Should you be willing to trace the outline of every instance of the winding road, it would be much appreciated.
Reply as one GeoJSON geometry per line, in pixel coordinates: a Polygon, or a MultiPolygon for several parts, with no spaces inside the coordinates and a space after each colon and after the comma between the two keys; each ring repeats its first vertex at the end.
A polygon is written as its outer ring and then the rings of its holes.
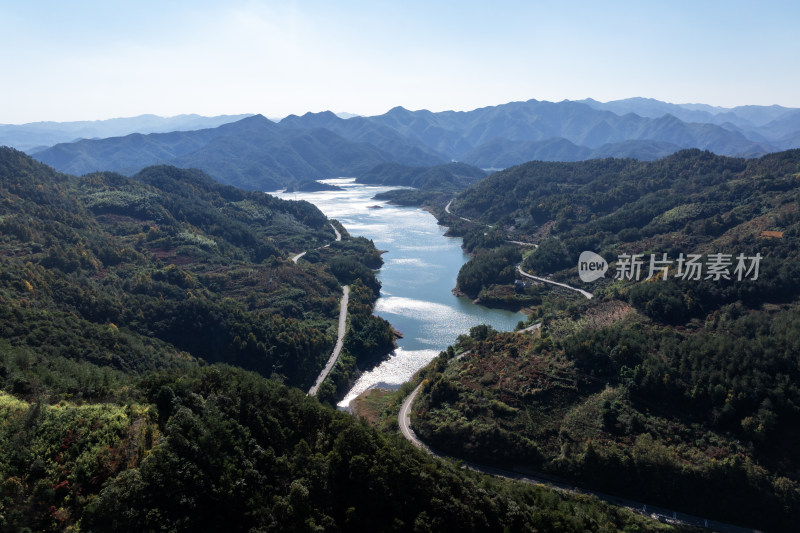
{"type": "MultiPolygon", "coordinates": [[[[347,309],[349,298],[349,286],[344,284],[342,298],[340,304],[340,310],[338,323],[337,340],[333,350],[325,366],[307,393],[311,396],[316,396],[319,387],[327,377],[336,363],[343,347],[343,342],[346,330],[347,313],[347,309]]],[[[336,236],[335,241],[341,241],[341,234],[331,222],[330,226],[334,231],[336,236]]],[[[291,260],[295,263],[308,252],[305,251],[292,257],[291,260]]],[[[322,247],[330,247],[330,243],[322,247]]]]}
{"type": "Polygon", "coordinates": [[[593,299],[593,294],[586,291],[566,284],[557,282],[540,277],[532,275],[522,270],[521,266],[519,264],[517,267],[518,272],[523,276],[537,281],[546,283],[554,285],[574,291],[578,292],[588,299],[593,299]]]}
{"type": "MultiPolygon", "coordinates": [[[[593,295],[587,291],[561,283],[553,281],[530,274],[522,270],[520,265],[518,265],[517,269],[522,276],[538,281],[562,287],[574,291],[578,292],[588,299],[592,299],[593,295]]],[[[518,245],[538,248],[538,244],[520,241],[508,240],[507,242],[518,245]]],[[[466,221],[472,222],[472,220],[456,215],[450,211],[450,206],[454,199],[452,199],[445,205],[445,212],[466,221]]]]}
{"type": "Polygon", "coordinates": [[[467,218],[456,215],[449,210],[450,206],[452,203],[453,199],[451,199],[445,207],[445,212],[449,214],[457,217],[463,220],[468,222],[472,222],[472,220],[467,218]]]}
{"type": "Polygon", "coordinates": [[[401,433],[408,440],[415,446],[426,451],[433,456],[444,458],[446,457],[435,452],[417,437],[410,425],[410,413],[413,403],[422,387],[423,383],[420,383],[409,395],[405,400],[402,405],[398,415],[398,421],[401,433]]]}
{"type": "MultiPolygon", "coordinates": [[[[726,533],[761,533],[755,530],[707,519],[658,507],[648,504],[596,491],[579,488],[573,485],[557,480],[546,474],[534,471],[517,472],[466,461],[437,452],[421,440],[415,433],[411,427],[410,415],[413,404],[423,385],[424,380],[405,399],[398,413],[398,425],[403,436],[416,447],[425,451],[434,457],[459,461],[466,467],[474,471],[488,475],[530,483],[571,494],[592,495],[613,505],[627,508],[634,512],[648,516],[659,521],[687,526],[702,527],[726,533]]],[[[542,326],[540,322],[517,332],[519,333],[532,332],[542,326]]],[[[457,356],[454,360],[459,360],[469,354],[469,349],[457,356]]]]}
{"type": "MultiPolygon", "coordinates": [[[[303,257],[309,251],[304,251],[295,255],[290,259],[295,263],[297,263],[299,259],[303,257]]],[[[335,233],[335,241],[341,241],[341,234],[334,225],[331,222],[330,225],[335,233]]],[[[330,243],[320,247],[325,248],[330,247],[330,243]]]]}
{"type": "MultiPolygon", "coordinates": [[[[334,230],[335,234],[335,241],[341,241],[341,235],[340,233],[335,226],[331,223],[330,225],[333,230],[334,230]]],[[[326,245],[322,247],[328,247],[331,245],[329,244],[326,245]]]]}

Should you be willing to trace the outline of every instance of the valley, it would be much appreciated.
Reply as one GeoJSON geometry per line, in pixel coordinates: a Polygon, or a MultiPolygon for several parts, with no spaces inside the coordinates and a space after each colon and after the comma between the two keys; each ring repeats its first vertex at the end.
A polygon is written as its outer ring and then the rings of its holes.
{"type": "Polygon", "coordinates": [[[204,531],[295,528],[355,523],[363,530],[425,524],[438,529],[454,520],[477,532],[489,527],[520,531],[556,526],[578,531],[597,523],[657,532],[667,526],[601,502],[481,477],[427,457],[395,436],[377,431],[351,416],[323,406],[304,392],[326,360],[336,336],[339,286],[349,286],[348,329],[338,367],[319,389],[317,397],[326,402],[341,393],[350,369],[382,354],[394,338],[388,323],[371,313],[380,285],[372,269],[381,265],[381,257],[369,240],[353,236],[306,201],[286,201],[217,184],[200,172],[162,166],[148,168],[130,178],[109,172],[77,177],[60,174],[15,150],[0,148],[0,182],[2,186],[0,312],[0,453],[2,528],[44,531],[139,531],[159,528],[204,531]],[[293,262],[299,248],[308,252],[293,262]]]}
{"type": "MultiPolygon", "coordinates": [[[[246,162],[264,140],[311,142],[323,153],[345,156],[354,166],[307,167],[305,177],[352,171],[358,177],[323,180],[268,194],[221,185],[203,171],[160,165],[67,176],[13,149],[0,149],[3,204],[0,216],[2,432],[0,446],[5,524],[18,526],[34,515],[37,530],[142,530],[166,523],[213,531],[225,523],[268,528],[287,523],[342,524],[353,518],[381,530],[389,517],[407,524],[450,518],[522,531],[568,521],[570,531],[587,525],[571,508],[621,529],[661,530],[648,516],[659,513],[667,528],[790,530],[800,501],[792,439],[798,414],[796,345],[798,286],[797,228],[800,157],[796,150],[745,158],[686,149],[658,160],[602,159],[574,162],[531,161],[493,174],[417,150],[403,163],[365,143],[352,153],[327,132],[300,133],[305,119],[290,120],[292,134],[256,115],[243,120],[250,139],[245,151],[217,130],[163,133],[189,150],[219,143],[227,157],[246,162]],[[666,256],[729,254],[760,258],[756,276],[684,276],[673,260],[656,278],[622,277],[621,256],[666,256]],[[421,487],[446,497],[448,507],[420,498],[407,510],[380,508],[365,487],[408,480],[395,494],[406,500],[421,487]],[[575,258],[589,249],[609,268],[590,284],[578,277],[575,258]],[[438,453],[439,459],[428,457],[400,438],[398,424],[438,453]],[[532,471],[585,492],[530,486],[532,471]],[[256,499],[245,500],[231,480],[246,480],[258,487],[256,499]],[[511,519],[497,507],[504,497],[529,512],[511,519]],[[357,416],[367,404],[372,427],[357,416]],[[481,505],[474,502],[481,489],[491,496],[481,505]],[[484,474],[460,470],[458,460],[484,474]]],[[[350,136],[372,130],[341,126],[337,117],[323,116],[329,127],[350,136]]],[[[249,187],[288,185],[250,172],[249,187]]],[[[219,127],[232,133],[243,127],[239,120],[219,127]]],[[[267,150],[299,162],[281,147],[267,150]]],[[[225,175],[219,158],[209,168],[225,175]]]]}
{"type": "Polygon", "coordinates": [[[0,5],[0,379],[0,533],[795,533],[800,522],[800,92],[798,2],[429,2],[280,2],[274,0],[131,2],[5,2],[0,5]]]}
{"type": "MultiPolygon", "coordinates": [[[[510,280],[509,271],[568,286],[590,288],[592,298],[560,296],[540,285],[533,315],[541,324],[541,336],[535,339],[475,328],[419,373],[414,406],[407,402],[412,428],[424,443],[449,456],[506,470],[535,470],[599,490],[741,525],[790,531],[798,505],[796,489],[783,485],[795,476],[798,456],[786,444],[793,440],[797,401],[785,395],[797,378],[794,341],[797,310],[797,192],[800,158],[795,150],[752,160],[731,159],[688,150],[654,163],[613,160],[568,164],[534,162],[497,173],[432,211],[461,236],[474,257],[460,271],[457,284],[475,293],[495,293],[510,280]],[[681,276],[674,264],[657,278],[629,280],[619,275],[620,254],[665,252],[676,258],[681,250],[710,253],[727,248],[771,258],[756,279],[681,276]],[[609,262],[608,275],[588,284],[578,278],[576,258],[584,250],[594,250],[609,262]],[[516,235],[525,242],[538,241],[537,249],[509,249],[507,238],[516,235]],[[766,508],[773,521],[765,525],[766,508]]],[[[397,399],[387,399],[385,417],[397,416],[397,399]]]]}

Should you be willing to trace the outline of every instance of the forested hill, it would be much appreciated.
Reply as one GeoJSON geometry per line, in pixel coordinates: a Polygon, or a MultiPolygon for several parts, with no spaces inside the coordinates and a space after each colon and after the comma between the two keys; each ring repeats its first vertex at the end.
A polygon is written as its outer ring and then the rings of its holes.
{"type": "Polygon", "coordinates": [[[380,266],[380,256],[368,240],[348,237],[323,249],[335,236],[327,220],[311,203],[286,201],[217,184],[200,172],[167,167],[150,167],[130,178],[107,172],[78,178],[60,174],[17,151],[0,148],[0,531],[156,531],[440,531],[457,522],[464,531],[557,529],[563,531],[664,530],[660,524],[598,503],[486,479],[432,459],[405,443],[377,432],[351,416],[326,407],[291,385],[307,387],[324,363],[334,342],[341,282],[351,284],[351,319],[358,333],[344,343],[351,357],[371,348],[389,325],[372,318],[370,305],[379,287],[372,269],[380,266]],[[297,264],[288,259],[291,253],[310,250],[297,264]]]}
{"type": "Polygon", "coordinates": [[[529,163],[497,173],[457,196],[441,219],[461,232],[474,256],[458,275],[459,287],[488,297],[526,298],[541,328],[534,337],[475,330],[470,338],[462,338],[454,353],[469,349],[472,355],[439,367],[439,373],[430,378],[417,407],[417,432],[432,445],[460,458],[543,470],[599,490],[642,499],[695,514],[768,530],[794,531],[800,516],[800,455],[795,445],[800,425],[800,197],[800,151],[794,150],[745,161],[691,149],[651,163],[628,160],[603,160],[574,163],[529,163]],[[594,293],[592,299],[561,287],[537,283],[516,295],[512,285],[519,262],[523,270],[594,293]],[[594,281],[584,283],[578,275],[579,256],[585,251],[596,252],[609,270],[594,281]],[[536,248],[507,242],[512,240],[540,245],[536,248]],[[636,256],[641,268],[628,268],[636,256]]]}
{"type": "Polygon", "coordinates": [[[513,226],[515,230],[532,234],[547,224],[555,224],[552,233],[562,235],[574,231],[584,235],[595,233],[604,241],[632,242],[635,230],[643,237],[678,230],[699,235],[722,234],[722,227],[709,227],[709,231],[693,231],[694,225],[718,214],[727,220],[726,229],[735,223],[744,221],[769,199],[797,186],[796,175],[800,168],[800,150],[781,152],[754,159],[729,158],[698,150],[686,150],[653,162],[645,162],[629,159],[605,159],[571,163],[531,162],[496,173],[459,194],[452,203],[451,210],[462,216],[486,223],[513,226]]]}
{"type": "MultiPolygon", "coordinates": [[[[202,172],[168,167],[149,167],[131,178],[109,173],[76,178],[57,173],[19,152],[4,148],[0,152],[2,287],[4,301],[2,338],[13,345],[34,346],[57,356],[106,363],[115,369],[130,370],[169,366],[172,361],[192,357],[229,363],[258,371],[265,376],[280,375],[293,385],[307,386],[322,366],[335,339],[339,284],[324,261],[294,265],[287,261],[290,253],[316,248],[335,239],[327,218],[308,202],[291,202],[218,184],[202,172]]],[[[364,248],[372,264],[377,252],[364,248]]],[[[23,386],[35,390],[35,382],[23,386]]]]}
{"type": "MultiPolygon", "coordinates": [[[[524,266],[532,272],[582,284],[576,268],[580,253],[593,250],[609,262],[612,273],[593,283],[592,288],[609,286],[619,254],[641,254],[649,261],[649,253],[666,254],[675,261],[681,253],[763,254],[762,268],[775,269],[775,275],[760,278],[756,290],[782,291],[782,284],[794,283],[786,270],[792,268],[788,259],[798,257],[791,244],[797,237],[797,188],[800,183],[800,150],[781,152],[750,160],[720,156],[697,150],[687,150],[653,162],[611,159],[569,163],[530,162],[495,174],[455,197],[450,206],[451,212],[474,221],[472,225],[457,217],[445,217],[452,231],[464,235],[467,250],[496,249],[497,259],[487,254],[470,262],[459,280],[474,293],[489,285],[512,256],[498,247],[512,240],[538,243],[537,250],[527,250],[524,266]],[[489,232],[484,225],[493,225],[489,232]]],[[[698,287],[713,293],[719,292],[702,283],[698,287]]],[[[736,291],[746,290],[742,285],[736,285],[736,291]]]]}

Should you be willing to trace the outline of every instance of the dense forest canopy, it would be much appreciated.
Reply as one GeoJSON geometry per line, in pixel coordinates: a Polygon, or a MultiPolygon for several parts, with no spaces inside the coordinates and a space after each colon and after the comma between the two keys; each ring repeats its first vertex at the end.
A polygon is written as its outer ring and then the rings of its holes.
{"type": "Polygon", "coordinates": [[[600,489],[756,527],[790,531],[800,518],[800,456],[795,445],[800,418],[800,345],[800,223],[800,150],[778,153],[751,160],[722,157],[691,149],[651,163],[614,159],[569,163],[530,162],[493,175],[455,197],[448,214],[438,211],[442,219],[465,235],[465,246],[475,254],[459,273],[458,287],[472,295],[511,286],[514,266],[594,292],[592,299],[541,283],[537,288],[541,304],[531,306],[542,328],[534,335],[493,333],[461,338],[453,353],[471,351],[469,356],[442,366],[428,380],[416,409],[416,429],[430,444],[457,457],[542,470],[600,489]],[[680,276],[681,265],[674,261],[652,278],[621,275],[622,262],[635,254],[675,259],[696,254],[708,269],[698,276],[680,276]],[[588,249],[608,261],[608,275],[586,284],[578,276],[578,256],[588,249]],[[740,277],[735,272],[736,256],[759,257],[759,272],[740,277]],[[730,258],[726,275],[715,275],[708,263],[720,252],[730,258]],[[509,240],[538,244],[538,248],[510,245],[509,240]]]}
{"type": "Polygon", "coordinates": [[[0,528],[4,531],[366,531],[439,531],[456,522],[464,530],[656,531],[670,529],[637,515],[585,498],[579,500],[546,490],[488,479],[433,459],[395,436],[382,434],[353,417],[324,406],[295,387],[306,389],[325,361],[335,340],[341,283],[350,283],[349,322],[343,355],[318,395],[334,401],[358,364],[379,358],[393,343],[389,324],[371,314],[379,286],[372,269],[380,267],[382,258],[368,239],[350,237],[337,221],[328,221],[311,203],[287,201],[219,185],[200,172],[167,167],[149,167],[130,179],[110,172],[78,178],[58,173],[17,151],[0,148],[0,528]],[[296,263],[289,258],[303,249],[309,252],[296,263]],[[344,237],[336,243],[332,223],[344,237]]]}
{"type": "MultiPolygon", "coordinates": [[[[269,375],[275,374],[298,386],[312,381],[335,337],[336,295],[338,283],[323,263],[292,267],[284,260],[290,251],[316,247],[335,239],[326,217],[310,203],[284,201],[264,194],[246,192],[219,184],[200,172],[169,167],[149,167],[130,179],[109,172],[77,178],[60,175],[16,152],[2,151],[3,216],[0,225],[3,237],[3,297],[10,300],[2,312],[25,317],[4,333],[13,344],[39,344],[56,354],[86,356],[77,346],[87,341],[75,332],[65,336],[45,326],[54,319],[79,324],[88,331],[109,328],[122,338],[160,340],[170,345],[174,358],[183,353],[209,361],[224,361],[269,375]]],[[[121,369],[141,365],[143,358],[123,352],[115,353],[113,365],[121,369]]]]}
{"type": "Polygon", "coordinates": [[[580,284],[576,268],[580,254],[586,250],[601,254],[610,265],[609,275],[591,286],[593,290],[610,288],[618,268],[617,259],[624,254],[641,254],[646,263],[642,279],[647,276],[650,255],[675,261],[682,255],[701,254],[705,262],[710,254],[752,257],[759,253],[761,274],[752,284],[704,281],[692,284],[694,291],[704,294],[697,305],[728,303],[741,299],[757,298],[764,293],[790,295],[796,292],[797,251],[792,244],[798,233],[798,187],[800,171],[800,151],[787,151],[752,160],[723,157],[697,150],[688,150],[654,162],[609,159],[572,163],[552,163],[532,162],[497,173],[456,196],[450,207],[451,211],[474,222],[470,224],[450,216],[443,221],[453,221],[468,250],[485,250],[507,245],[509,239],[539,244],[535,250],[524,250],[524,267],[534,273],[580,284]]]}

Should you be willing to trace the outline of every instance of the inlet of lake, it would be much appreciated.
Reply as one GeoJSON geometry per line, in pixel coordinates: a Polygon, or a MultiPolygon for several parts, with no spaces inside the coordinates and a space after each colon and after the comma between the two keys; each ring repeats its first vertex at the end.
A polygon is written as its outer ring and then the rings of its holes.
{"type": "Polygon", "coordinates": [[[397,188],[357,184],[353,178],[321,180],[343,188],[338,191],[285,193],[271,193],[286,199],[306,200],[314,204],[327,216],[339,220],[352,236],[362,236],[372,240],[377,249],[387,251],[383,255],[384,264],[377,276],[382,285],[380,296],[376,303],[375,313],[389,321],[403,336],[397,343],[398,347],[387,360],[361,375],[352,388],[338,405],[344,409],[358,395],[371,388],[396,389],[443,350],[455,342],[458,335],[468,333],[471,327],[485,323],[501,331],[512,331],[518,322],[527,318],[524,314],[489,308],[473,304],[468,298],[454,296],[452,292],[460,268],[470,257],[461,250],[462,239],[443,236],[446,228],[438,225],[435,218],[424,209],[397,206],[373,199],[375,194],[397,188]]]}

